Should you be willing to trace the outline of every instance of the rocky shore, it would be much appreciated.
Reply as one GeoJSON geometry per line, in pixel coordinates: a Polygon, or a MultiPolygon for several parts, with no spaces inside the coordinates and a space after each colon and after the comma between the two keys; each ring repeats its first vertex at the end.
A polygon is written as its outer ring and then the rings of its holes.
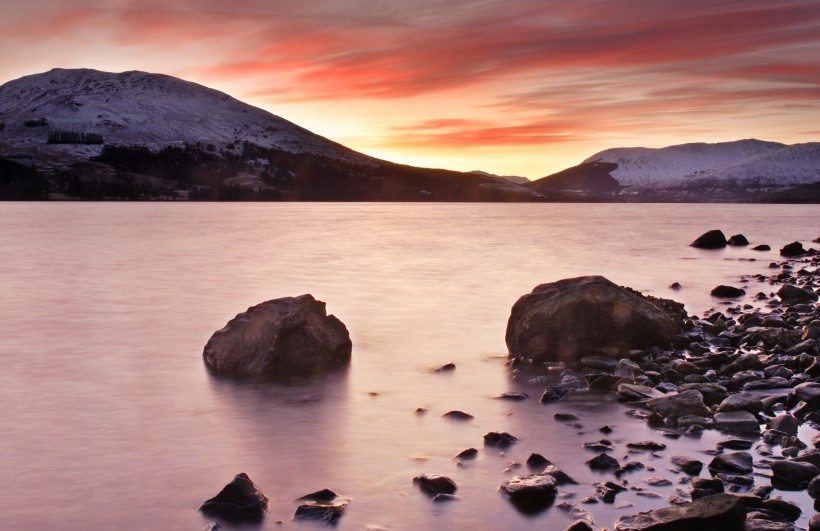
{"type": "MultiPolygon", "coordinates": [[[[527,326],[533,323],[532,305],[551,297],[566,297],[565,291],[543,284],[521,299],[512,310],[526,315],[509,335],[511,377],[526,382],[545,382],[543,371],[559,372],[561,380],[546,386],[540,400],[544,407],[554,409],[554,420],[582,426],[583,416],[562,412],[560,405],[578,393],[606,393],[623,402],[629,415],[644,420],[656,436],[649,440],[628,440],[626,457],[615,456],[611,426],[595,426],[601,437],[597,440],[578,439],[578,444],[591,451],[591,459],[571,465],[602,471],[609,479],[583,486],[572,478],[572,466],[562,462],[570,474],[550,462],[551,456],[532,454],[525,464],[513,463],[511,470],[527,467],[530,473],[499,479],[498,485],[490,485],[522,513],[535,514],[553,507],[574,519],[566,530],[612,529],[630,531],[697,529],[775,531],[805,529],[794,522],[805,522],[810,531],[820,531],[820,503],[800,504],[780,497],[783,492],[805,491],[811,499],[820,500],[820,348],[819,253],[796,242],[782,248],[779,259],[770,263],[770,274],[739,276],[736,286],[718,286],[712,291],[717,306],[701,315],[687,315],[680,303],[641,295],[613,285],[601,277],[586,277],[569,284],[594,291],[576,298],[582,309],[573,315],[550,307],[551,315],[561,316],[556,330],[572,331],[569,349],[566,341],[541,338],[527,326]],[[616,522],[596,522],[588,508],[595,504],[616,504],[619,493],[631,491],[647,498],[662,498],[651,488],[674,485],[674,492],[655,510],[634,513],[625,505],[616,522]],[[630,328],[632,348],[610,329],[594,338],[575,323],[586,318],[589,300],[612,305],[605,313],[649,331],[635,335],[635,327],[630,328]],[[667,451],[680,438],[697,440],[712,429],[723,438],[713,447],[703,446],[698,456],[667,451]],[[638,471],[652,472],[646,486],[630,483],[630,475],[638,471]]],[[[327,489],[302,497],[295,518],[335,525],[350,502],[327,489]]],[[[407,478],[434,503],[459,502],[457,481],[438,472],[407,478]]],[[[502,452],[519,442],[514,432],[487,432],[482,447],[465,449],[454,458],[458,467],[484,452],[502,452]]],[[[248,500],[239,506],[264,512],[265,496],[243,474],[237,478],[248,483],[248,500]]],[[[525,393],[505,392],[493,398],[515,402],[529,399],[525,393]]],[[[469,412],[451,411],[442,416],[459,421],[474,418],[469,412]]],[[[457,367],[447,363],[430,373],[451,372],[457,367]]],[[[745,245],[738,235],[724,241],[731,245],[745,245]]]]}

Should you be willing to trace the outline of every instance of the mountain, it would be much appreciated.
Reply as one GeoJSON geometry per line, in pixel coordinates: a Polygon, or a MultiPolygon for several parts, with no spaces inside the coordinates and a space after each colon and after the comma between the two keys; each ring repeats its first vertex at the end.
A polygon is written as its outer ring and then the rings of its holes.
{"type": "Polygon", "coordinates": [[[361,154],[261,109],[246,104],[214,89],[169,76],[136,71],[112,73],[86,69],[55,69],[8,82],[0,87],[0,193],[0,198],[50,197],[55,198],[344,200],[374,200],[523,201],[544,200],[544,196],[491,176],[398,165],[361,154]],[[46,183],[33,193],[32,182],[46,183]]]}
{"type": "Polygon", "coordinates": [[[470,173],[483,176],[491,177],[505,181],[515,184],[525,184],[531,181],[527,177],[511,175],[498,175],[490,173],[485,171],[479,170],[474,170],[469,172],[470,173]]]}
{"type": "MultiPolygon", "coordinates": [[[[798,187],[820,182],[820,142],[791,145],[749,139],[715,144],[695,143],[658,148],[614,148],[597,153],[576,166],[534,181],[527,186],[537,191],[570,192],[592,200],[631,201],[785,201],[799,198],[810,203],[817,193],[804,196],[790,192],[798,187]]],[[[811,185],[805,190],[815,190],[811,185]]]]}

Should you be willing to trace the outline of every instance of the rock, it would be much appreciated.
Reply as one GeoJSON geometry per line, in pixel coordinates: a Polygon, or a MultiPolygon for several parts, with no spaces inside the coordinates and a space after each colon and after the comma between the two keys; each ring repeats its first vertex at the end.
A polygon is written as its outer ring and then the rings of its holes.
{"type": "Polygon", "coordinates": [[[421,490],[432,497],[439,493],[452,494],[458,489],[454,481],[448,477],[434,474],[422,474],[413,478],[413,483],[419,486],[421,490]]]}
{"type": "Polygon", "coordinates": [[[616,469],[620,467],[620,465],[617,459],[611,457],[605,453],[600,453],[599,455],[585,462],[591,469],[598,470],[605,470],[616,469]]]}
{"type": "Polygon", "coordinates": [[[646,402],[646,406],[652,411],[665,419],[670,419],[675,420],[682,416],[687,415],[707,416],[711,415],[711,411],[706,407],[703,401],[703,397],[699,391],[695,390],[688,390],[683,392],[672,395],[652,399],[646,402]]]}
{"type": "Polygon", "coordinates": [[[453,494],[439,493],[432,497],[432,501],[435,503],[440,503],[454,501],[461,499],[459,496],[453,494]]]}
{"type": "Polygon", "coordinates": [[[727,240],[728,245],[735,246],[745,246],[750,244],[746,237],[742,234],[737,234],[732,236],[727,240]]]}
{"type": "Polygon", "coordinates": [[[792,460],[780,460],[772,463],[772,484],[776,486],[777,482],[784,483],[793,488],[803,488],[811,480],[820,473],[820,469],[808,462],[800,462],[792,460]]]}
{"type": "Polygon", "coordinates": [[[716,445],[719,450],[731,449],[729,450],[748,450],[753,446],[753,442],[748,440],[740,439],[730,439],[721,441],[716,445]]]}
{"type": "Polygon", "coordinates": [[[492,398],[509,400],[514,401],[521,401],[527,399],[529,395],[527,393],[519,392],[505,392],[493,396],[492,398]]]}
{"type": "Polygon", "coordinates": [[[449,362],[431,370],[431,372],[435,373],[444,372],[450,372],[455,370],[457,365],[453,364],[455,363],[449,362]]]}
{"type": "Polygon", "coordinates": [[[723,248],[728,244],[725,235],[719,230],[710,230],[697,238],[690,246],[698,248],[711,249],[723,248]]]}
{"type": "Polygon", "coordinates": [[[323,524],[328,525],[335,523],[343,514],[347,506],[347,502],[331,503],[307,502],[298,506],[295,513],[295,519],[300,520],[311,520],[319,522],[323,524]]]}
{"type": "Polygon", "coordinates": [[[798,287],[791,284],[784,284],[776,293],[783,301],[790,304],[809,303],[814,302],[818,300],[818,296],[815,292],[798,287]]]}
{"type": "Polygon", "coordinates": [[[800,242],[795,241],[795,242],[790,243],[780,249],[780,255],[786,257],[796,257],[801,256],[806,254],[806,250],[805,250],[800,242]]]}
{"type": "Polygon", "coordinates": [[[512,357],[540,363],[548,361],[577,362],[582,356],[601,348],[613,348],[622,351],[668,345],[675,336],[675,321],[649,300],[615,284],[600,276],[567,279],[538,286],[529,294],[521,297],[513,306],[506,333],[506,342],[512,357]]]}
{"type": "Polygon", "coordinates": [[[555,478],[549,475],[541,474],[536,474],[525,476],[516,476],[504,482],[499,488],[509,497],[511,502],[521,511],[527,513],[537,512],[546,508],[553,502],[557,491],[555,478]]]}
{"type": "Polygon", "coordinates": [[[559,401],[563,399],[568,392],[564,389],[553,386],[546,389],[543,394],[540,400],[541,403],[550,403],[559,401]]]}
{"type": "Polygon", "coordinates": [[[780,498],[772,498],[774,499],[764,500],[761,503],[761,509],[773,511],[781,514],[791,521],[796,521],[802,513],[801,509],[798,505],[780,498]]]}
{"type": "Polygon", "coordinates": [[[667,396],[651,387],[640,385],[625,383],[620,383],[617,388],[617,392],[619,399],[626,401],[636,401],[667,396]]]}
{"type": "Polygon", "coordinates": [[[574,414],[564,413],[554,413],[553,417],[556,421],[565,422],[572,422],[580,420],[580,418],[574,414]]]}
{"type": "Polygon", "coordinates": [[[713,475],[717,473],[742,474],[750,474],[753,470],[753,459],[751,454],[743,451],[717,455],[709,464],[709,470],[713,475]]]}
{"type": "Polygon", "coordinates": [[[586,367],[610,373],[614,372],[619,360],[603,356],[585,356],[580,359],[580,363],[586,367]]]}
{"type": "Polygon", "coordinates": [[[746,511],[744,501],[738,497],[727,494],[716,494],[704,498],[672,507],[664,508],[621,517],[614,526],[617,531],[675,531],[687,529],[709,529],[725,531],[743,531],[746,511]]]}
{"type": "Polygon", "coordinates": [[[720,479],[708,478],[698,478],[696,477],[691,479],[692,489],[691,496],[693,500],[724,492],[724,484],[720,479]]]}
{"type": "Polygon", "coordinates": [[[699,475],[702,469],[703,465],[701,461],[684,456],[674,456],[668,459],[673,464],[682,470],[686,474],[695,476],[699,475]]]}
{"type": "Polygon", "coordinates": [[[483,436],[485,445],[499,447],[507,447],[513,444],[517,441],[516,437],[506,432],[489,432],[483,436]]]}
{"type": "Polygon", "coordinates": [[[325,303],[314,299],[310,294],[271,300],[252,307],[228,322],[226,326],[214,333],[205,346],[203,356],[207,368],[214,375],[244,380],[258,381],[285,380],[319,374],[346,367],[350,362],[352,345],[347,328],[335,316],[326,314],[325,303]]]}
{"type": "Polygon", "coordinates": [[[554,465],[548,464],[543,470],[540,474],[548,475],[552,476],[556,481],[557,485],[574,484],[579,484],[573,478],[554,465]]]}
{"type": "Polygon", "coordinates": [[[678,290],[682,289],[682,285],[678,282],[673,282],[669,287],[669,288],[677,291],[678,290]]]}
{"type": "Polygon", "coordinates": [[[533,469],[542,469],[547,466],[552,464],[551,462],[541,455],[537,453],[532,453],[528,458],[526,462],[527,466],[533,469]]]}
{"type": "Polygon", "coordinates": [[[612,442],[606,439],[600,439],[602,440],[582,443],[582,447],[593,451],[609,451],[613,450],[612,442]]]}
{"type": "Polygon", "coordinates": [[[442,417],[457,420],[469,420],[474,418],[474,415],[458,410],[453,410],[443,414],[442,417]]]}
{"type": "Polygon", "coordinates": [[[204,502],[199,510],[207,516],[235,522],[259,522],[263,518],[268,506],[268,499],[245,473],[240,473],[235,476],[231,483],[227,484],[216,496],[204,502]]]}
{"type": "Polygon", "coordinates": [[[329,489],[322,489],[322,490],[311,493],[301,497],[295,501],[306,501],[327,502],[331,501],[338,497],[336,493],[329,489]]]}
{"type": "Polygon", "coordinates": [[[618,468],[615,472],[615,477],[620,477],[628,473],[629,473],[646,468],[644,464],[638,461],[631,461],[618,468]]]}
{"type": "Polygon", "coordinates": [[[717,409],[717,412],[746,411],[752,413],[758,413],[763,410],[763,405],[759,397],[750,393],[736,393],[729,396],[721,402],[717,409]]]}
{"type": "Polygon", "coordinates": [[[770,429],[779,431],[791,436],[797,435],[799,424],[796,418],[788,413],[783,413],[768,422],[768,428],[770,429]]]}
{"type": "Polygon", "coordinates": [[[747,518],[745,525],[744,531],[795,531],[794,525],[788,522],[773,521],[760,518],[747,518]]]}
{"type": "Polygon", "coordinates": [[[652,452],[664,450],[666,449],[666,445],[662,443],[658,443],[653,441],[643,441],[639,442],[633,443],[628,443],[627,447],[632,449],[645,450],[652,451],[652,452]]]}
{"type": "Polygon", "coordinates": [[[714,419],[717,429],[727,431],[749,433],[756,433],[760,431],[759,423],[757,419],[753,414],[746,411],[730,411],[728,412],[722,412],[714,414],[714,419]]]}
{"type": "Polygon", "coordinates": [[[820,513],[815,513],[811,518],[809,522],[809,528],[808,526],[809,531],[820,531],[820,513]]]}
{"type": "Polygon", "coordinates": [[[566,531],[594,531],[594,527],[587,520],[579,519],[574,521],[567,527],[566,531]]]}
{"type": "Polygon", "coordinates": [[[464,450],[455,456],[455,458],[460,459],[475,459],[478,455],[478,450],[475,448],[469,448],[464,450]]]}
{"type": "Polygon", "coordinates": [[[820,476],[815,476],[809,483],[807,489],[808,494],[813,498],[816,499],[820,498],[820,476]]]}
{"type": "Polygon", "coordinates": [[[742,296],[745,294],[745,290],[731,286],[724,285],[720,285],[712,289],[711,294],[713,297],[728,298],[737,298],[742,296]]]}
{"type": "Polygon", "coordinates": [[[752,250],[757,251],[769,251],[771,250],[771,246],[767,244],[761,244],[752,248],[752,250]]]}

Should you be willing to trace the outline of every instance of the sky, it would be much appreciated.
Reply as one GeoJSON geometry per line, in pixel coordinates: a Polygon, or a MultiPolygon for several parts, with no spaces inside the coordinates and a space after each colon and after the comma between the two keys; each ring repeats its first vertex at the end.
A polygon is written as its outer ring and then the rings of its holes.
{"type": "Polygon", "coordinates": [[[577,164],[602,149],[635,146],[656,147],[689,142],[716,142],[752,138],[789,143],[820,141],[820,0],[307,0],[300,2],[276,0],[69,0],[0,0],[0,83],[53,68],[88,68],[116,72],[136,70],[168,74],[221,90],[361,152],[400,163],[537,178],[577,164]]]}

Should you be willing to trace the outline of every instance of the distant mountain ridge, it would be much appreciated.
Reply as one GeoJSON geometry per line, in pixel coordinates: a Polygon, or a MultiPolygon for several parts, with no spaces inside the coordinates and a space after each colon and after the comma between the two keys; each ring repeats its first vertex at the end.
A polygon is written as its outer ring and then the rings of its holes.
{"type": "Polygon", "coordinates": [[[714,143],[692,143],[659,148],[615,148],[602,151],[587,158],[579,165],[534,181],[531,186],[539,190],[571,191],[595,195],[606,191],[606,184],[616,183],[618,190],[610,192],[628,199],[691,200],[698,201],[709,200],[752,201],[767,200],[768,195],[781,193],[799,186],[820,182],[820,142],[789,145],[752,139],[714,143]]]}

